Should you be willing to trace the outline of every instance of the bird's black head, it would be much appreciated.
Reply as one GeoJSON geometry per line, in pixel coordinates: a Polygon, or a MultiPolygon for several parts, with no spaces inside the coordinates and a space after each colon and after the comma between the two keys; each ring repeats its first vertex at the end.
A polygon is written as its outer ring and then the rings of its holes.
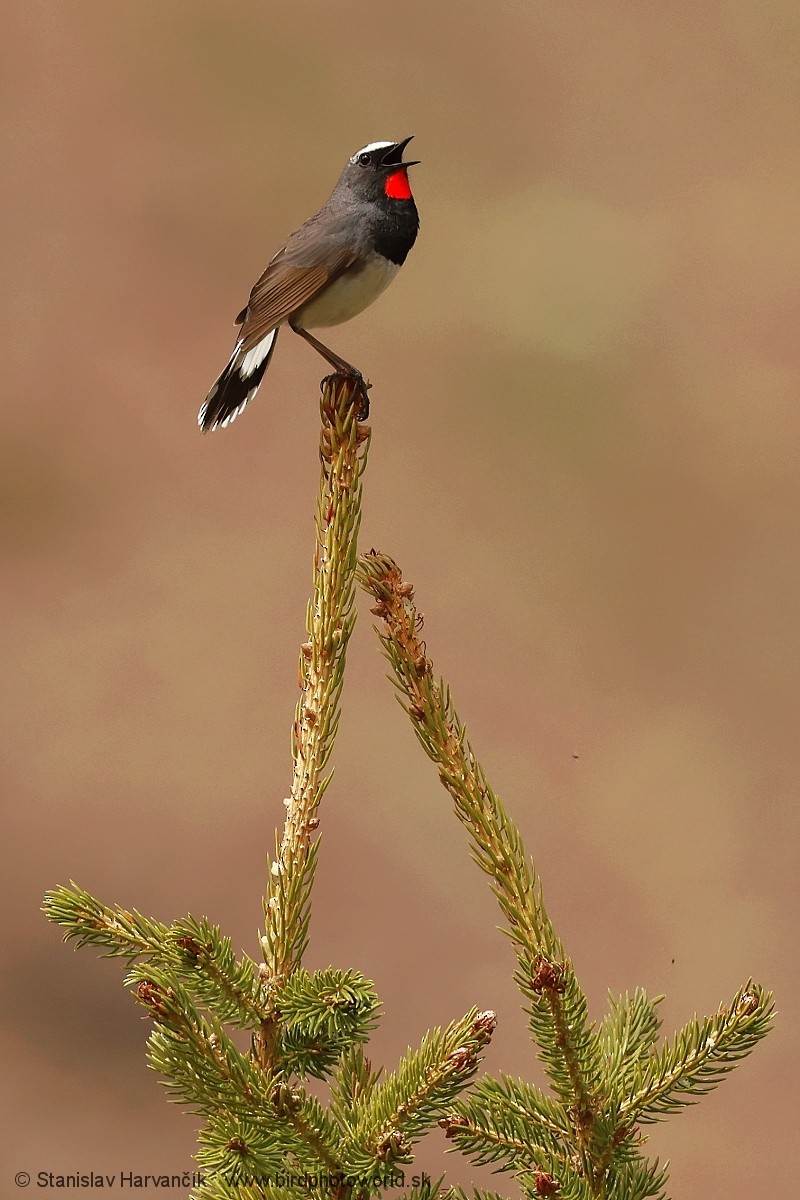
{"type": "Polygon", "coordinates": [[[403,162],[403,151],[412,138],[408,137],[398,142],[381,141],[368,144],[351,156],[337,185],[337,192],[341,187],[365,200],[411,200],[412,196],[407,174],[408,167],[417,165],[418,161],[403,162]]]}

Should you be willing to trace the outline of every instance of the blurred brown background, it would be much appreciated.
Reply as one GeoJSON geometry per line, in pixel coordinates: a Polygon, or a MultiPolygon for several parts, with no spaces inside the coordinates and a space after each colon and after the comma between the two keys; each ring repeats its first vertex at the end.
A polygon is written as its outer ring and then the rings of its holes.
{"type": "MultiPolygon", "coordinates": [[[[400,279],[377,306],[330,340],[373,378],[373,434],[362,542],[392,552],[416,584],[434,664],[448,679],[487,769],[536,855],[552,910],[599,1016],[607,988],[663,991],[666,1029],[729,998],[750,974],[777,990],[780,1019],[773,1036],[711,1098],[652,1132],[652,1151],[672,1160],[673,1196],[790,1195],[798,1063],[797,858],[799,639],[800,8],[788,0],[467,4],[257,3],[253,0],[29,0],[4,6],[2,59],[4,416],[2,434],[5,854],[9,893],[4,944],[3,1058],[11,1073],[6,1190],[14,1170],[176,1172],[190,1165],[195,1123],[167,1104],[143,1058],[146,1027],[122,987],[120,965],[70,953],[37,911],[45,888],[72,877],[100,896],[169,920],[190,910],[217,919],[239,946],[254,954],[265,860],[289,781],[289,734],[311,561],[320,361],[286,334],[258,399],[232,429],[201,439],[195,412],[231,350],[234,316],[269,254],[327,196],[347,155],[369,140],[413,134],[422,234],[400,279]]],[[[386,1008],[373,1057],[392,1065],[410,1041],[476,1003],[498,1009],[500,1023],[487,1065],[539,1080],[495,907],[436,778],[393,699],[362,598],[324,827],[309,965],[357,966],[375,981],[386,1008]]],[[[435,1135],[419,1150],[418,1167],[439,1169],[445,1140],[435,1135]]],[[[451,1156],[452,1179],[491,1179],[451,1156]]]]}

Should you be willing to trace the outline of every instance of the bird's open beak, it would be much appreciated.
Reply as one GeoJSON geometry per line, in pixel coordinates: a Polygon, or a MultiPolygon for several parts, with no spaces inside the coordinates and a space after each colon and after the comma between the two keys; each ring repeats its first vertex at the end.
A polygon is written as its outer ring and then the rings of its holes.
{"type": "Polygon", "coordinates": [[[411,135],[387,148],[381,160],[382,167],[409,167],[413,165],[418,165],[421,160],[416,160],[403,162],[402,156],[405,148],[415,135],[411,135]]]}

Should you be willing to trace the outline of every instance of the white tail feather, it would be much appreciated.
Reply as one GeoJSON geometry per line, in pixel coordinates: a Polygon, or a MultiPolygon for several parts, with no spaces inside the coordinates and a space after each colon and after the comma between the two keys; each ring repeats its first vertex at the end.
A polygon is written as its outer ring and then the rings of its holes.
{"type": "MultiPolygon", "coordinates": [[[[278,330],[273,329],[245,355],[238,366],[239,375],[244,379],[249,378],[263,362],[269,354],[278,330]]],[[[238,345],[234,355],[238,352],[238,345]]]]}

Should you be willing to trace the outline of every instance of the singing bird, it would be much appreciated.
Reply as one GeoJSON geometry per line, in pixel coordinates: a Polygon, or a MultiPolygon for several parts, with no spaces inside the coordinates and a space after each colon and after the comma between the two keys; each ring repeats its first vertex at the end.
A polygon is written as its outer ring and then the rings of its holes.
{"type": "Polygon", "coordinates": [[[257,392],[274,351],[280,326],[286,324],[320,353],[335,371],[360,379],[361,373],[313,336],[308,330],[340,324],[362,312],[383,292],[396,275],[416,240],[420,221],[406,171],[419,160],[403,162],[403,153],[411,139],[372,142],[351,155],[327,203],[286,239],[253,287],[247,304],[235,320],[240,329],[231,357],[199,410],[198,423],[202,432],[230,425],[257,392]]]}

